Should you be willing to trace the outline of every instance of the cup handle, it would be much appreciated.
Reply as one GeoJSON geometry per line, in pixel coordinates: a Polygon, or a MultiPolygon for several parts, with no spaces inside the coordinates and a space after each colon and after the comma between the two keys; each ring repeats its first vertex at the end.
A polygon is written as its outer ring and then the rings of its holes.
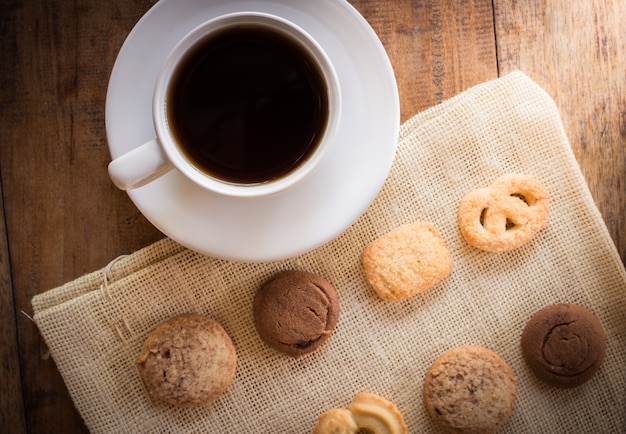
{"type": "Polygon", "coordinates": [[[140,187],[150,182],[171,170],[173,166],[164,153],[157,139],[153,139],[139,147],[134,149],[111,161],[108,167],[108,172],[111,179],[116,186],[122,190],[128,190],[140,187]]]}

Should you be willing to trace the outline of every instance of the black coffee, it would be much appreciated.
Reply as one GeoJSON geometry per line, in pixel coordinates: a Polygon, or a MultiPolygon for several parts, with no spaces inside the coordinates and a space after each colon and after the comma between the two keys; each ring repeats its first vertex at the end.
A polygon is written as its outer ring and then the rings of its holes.
{"type": "Polygon", "coordinates": [[[328,115],[327,87],[315,62],[297,43],[271,30],[253,26],[242,26],[221,31],[207,38],[183,59],[174,75],[167,102],[168,119],[174,136],[182,150],[198,169],[210,175],[229,182],[251,184],[264,182],[284,176],[294,170],[314,152],[327,125],[328,115]]]}

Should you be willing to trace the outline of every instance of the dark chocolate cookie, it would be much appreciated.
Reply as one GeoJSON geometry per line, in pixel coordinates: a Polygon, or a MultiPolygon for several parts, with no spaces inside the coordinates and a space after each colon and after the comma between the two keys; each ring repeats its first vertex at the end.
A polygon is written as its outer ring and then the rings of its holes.
{"type": "Polygon", "coordinates": [[[574,304],[557,304],[546,307],[534,314],[525,327],[521,339],[521,344],[523,355],[530,368],[538,378],[551,385],[564,388],[577,387],[591,378],[600,367],[604,359],[606,350],[606,335],[602,326],[593,313],[585,308],[574,304]]]}
{"type": "Polygon", "coordinates": [[[263,342],[276,350],[293,357],[297,357],[314,351],[326,341],[337,323],[339,314],[339,302],[337,294],[333,286],[325,279],[320,276],[307,272],[290,270],[279,273],[259,288],[254,298],[253,307],[253,313],[256,328],[263,342]]]}

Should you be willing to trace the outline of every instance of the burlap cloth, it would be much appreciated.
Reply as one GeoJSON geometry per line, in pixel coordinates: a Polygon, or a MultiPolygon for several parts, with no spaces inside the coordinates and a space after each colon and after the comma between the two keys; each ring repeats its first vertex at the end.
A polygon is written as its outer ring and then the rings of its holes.
{"type": "Polygon", "coordinates": [[[401,128],[396,159],[383,189],[363,216],[337,239],[305,255],[278,262],[256,264],[227,262],[203,256],[164,239],[91,274],[33,298],[34,318],[80,413],[92,432],[249,433],[309,433],[319,414],[329,408],[346,406],[357,392],[366,390],[396,402],[411,433],[436,432],[422,404],[422,387],[426,371],[438,354],[463,343],[487,346],[499,353],[511,366],[517,377],[518,393],[516,408],[504,431],[520,433],[613,433],[626,431],[626,273],[572,153],[554,103],[546,93],[522,73],[518,72],[477,86],[408,120],[401,128]],[[134,364],[145,336],[161,321],[190,310],[216,318],[231,336],[238,352],[238,367],[233,383],[217,401],[201,408],[180,410],[152,400],[145,392],[134,364]],[[318,273],[335,284],[340,298],[341,312],[338,324],[329,341],[316,352],[295,360],[271,350],[260,341],[252,321],[252,297],[257,288],[265,279],[282,269],[300,269],[318,273]],[[588,307],[598,316],[608,335],[608,349],[602,369],[586,384],[576,389],[560,390],[538,382],[523,361],[520,349],[520,335],[529,317],[544,306],[558,302],[572,302],[588,307]],[[551,193],[550,222],[531,242],[512,252],[501,254],[484,253],[469,246],[461,237],[456,221],[459,201],[467,190],[487,185],[503,172],[529,173],[540,179],[551,193]],[[402,302],[383,302],[366,283],[359,257],[364,245],[399,225],[414,220],[428,220],[438,228],[453,255],[454,269],[449,277],[423,294],[402,302]]]}

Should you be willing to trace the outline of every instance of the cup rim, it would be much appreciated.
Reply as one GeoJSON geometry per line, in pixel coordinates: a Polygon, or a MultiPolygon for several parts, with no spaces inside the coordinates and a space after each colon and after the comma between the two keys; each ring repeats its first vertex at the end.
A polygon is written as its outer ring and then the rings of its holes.
{"type": "Polygon", "coordinates": [[[313,172],[329,152],[339,126],[342,106],[340,86],[336,71],[329,57],[319,43],[307,32],[295,23],[276,15],[262,12],[245,11],[225,14],[204,22],[190,31],[175,45],[166,58],[158,75],[153,95],[153,119],[158,141],[170,162],[190,180],[206,189],[222,195],[237,197],[262,197],[277,193],[294,186],[313,172]],[[214,31],[238,24],[253,24],[266,25],[295,39],[311,56],[317,62],[326,84],[329,111],[325,129],[315,151],[305,161],[285,175],[262,183],[243,184],[226,181],[211,177],[187,160],[176,144],[170,132],[166,110],[168,84],[175,72],[178,62],[198,43],[214,31]]]}

